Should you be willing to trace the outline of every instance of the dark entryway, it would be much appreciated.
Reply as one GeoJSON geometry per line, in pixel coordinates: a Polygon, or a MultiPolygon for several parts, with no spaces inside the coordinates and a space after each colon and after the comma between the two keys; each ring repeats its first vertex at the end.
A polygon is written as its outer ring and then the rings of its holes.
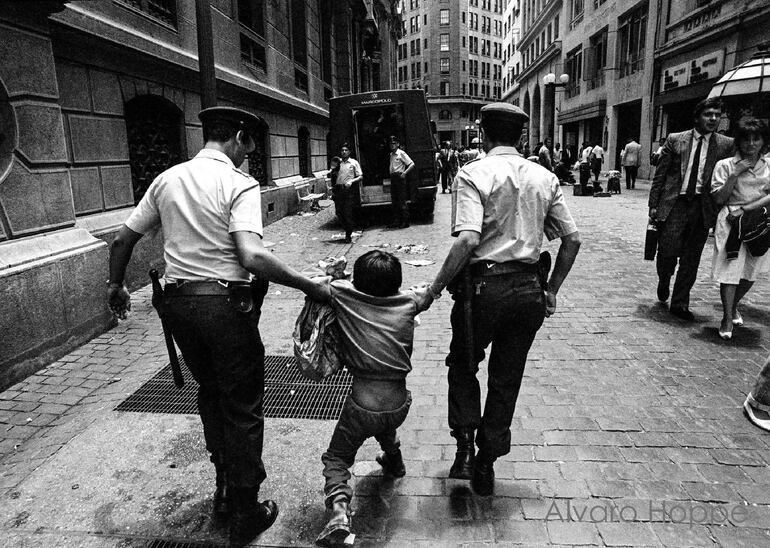
{"type": "Polygon", "coordinates": [[[621,163],[620,158],[620,154],[629,137],[639,142],[641,127],[641,117],[642,109],[641,100],[617,106],[617,139],[616,143],[614,168],[620,170],[621,163]]]}

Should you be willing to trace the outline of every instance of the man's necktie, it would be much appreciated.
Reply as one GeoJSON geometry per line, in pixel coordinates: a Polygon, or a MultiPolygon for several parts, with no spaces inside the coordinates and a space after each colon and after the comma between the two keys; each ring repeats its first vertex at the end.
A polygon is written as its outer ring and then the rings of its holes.
{"type": "Polygon", "coordinates": [[[698,143],[694,155],[690,174],[685,194],[686,198],[690,201],[695,196],[700,160],[701,151],[703,140],[703,135],[698,138],[698,143]]]}

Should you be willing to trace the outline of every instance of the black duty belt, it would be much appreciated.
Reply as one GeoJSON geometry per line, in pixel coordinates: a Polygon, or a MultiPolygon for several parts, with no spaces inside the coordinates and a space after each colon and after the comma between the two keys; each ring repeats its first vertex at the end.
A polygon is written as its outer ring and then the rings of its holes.
{"type": "Polygon", "coordinates": [[[519,261],[496,262],[486,261],[482,261],[469,266],[472,277],[480,277],[495,276],[514,273],[538,273],[538,263],[527,263],[519,261]]]}
{"type": "Polygon", "coordinates": [[[212,281],[191,281],[179,280],[179,281],[166,284],[164,290],[166,297],[181,296],[227,296],[231,295],[233,288],[244,287],[248,288],[251,285],[247,282],[212,281]]]}

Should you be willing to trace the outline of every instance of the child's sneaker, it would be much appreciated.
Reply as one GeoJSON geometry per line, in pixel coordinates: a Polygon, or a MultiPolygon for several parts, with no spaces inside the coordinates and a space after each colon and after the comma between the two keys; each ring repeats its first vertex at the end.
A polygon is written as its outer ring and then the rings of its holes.
{"type": "Polygon", "coordinates": [[[405,466],[402,457],[401,451],[397,450],[395,454],[382,453],[376,457],[376,462],[382,466],[384,473],[396,477],[403,477],[406,473],[405,466]]]}

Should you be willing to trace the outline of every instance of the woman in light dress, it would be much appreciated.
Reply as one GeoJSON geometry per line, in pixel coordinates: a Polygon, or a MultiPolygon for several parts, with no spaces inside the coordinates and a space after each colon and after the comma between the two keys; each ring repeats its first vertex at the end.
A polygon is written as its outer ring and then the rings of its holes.
{"type": "Polygon", "coordinates": [[[736,136],[736,156],[718,162],[714,169],[712,183],[712,195],[716,204],[722,206],[717,218],[715,233],[715,250],[712,267],[712,278],[720,283],[720,293],[723,309],[723,315],[719,329],[720,337],[725,340],[732,339],[733,326],[743,326],[743,319],[737,307],[740,301],[750,289],[759,274],[767,272],[770,267],[770,251],[759,257],[752,256],[745,243],[740,242],[737,257],[728,259],[727,247],[728,238],[733,227],[737,227],[737,219],[746,212],[770,205],[770,157],[766,156],[768,142],[767,129],[763,122],[755,118],[746,118],[739,123],[736,136]]]}

